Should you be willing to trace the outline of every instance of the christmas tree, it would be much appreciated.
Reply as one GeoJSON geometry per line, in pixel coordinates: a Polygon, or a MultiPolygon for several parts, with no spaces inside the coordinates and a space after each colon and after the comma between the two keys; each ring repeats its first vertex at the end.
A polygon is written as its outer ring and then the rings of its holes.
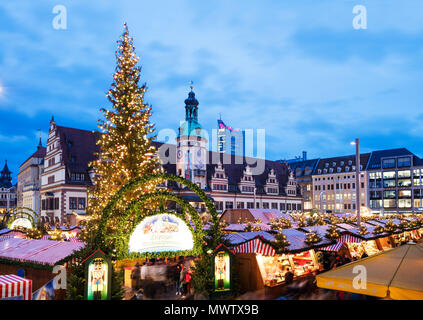
{"type": "MultiPolygon", "coordinates": [[[[114,80],[107,96],[112,105],[111,110],[101,109],[106,120],[99,120],[99,127],[103,133],[97,143],[100,148],[98,159],[91,164],[95,172],[94,185],[89,192],[89,211],[92,215],[85,234],[85,240],[90,242],[95,236],[97,224],[104,208],[115,193],[131,180],[148,174],[159,173],[161,169],[156,149],[152,143],[155,130],[154,125],[149,121],[151,116],[151,106],[144,103],[144,95],[147,89],[145,84],[139,85],[141,69],[138,65],[139,58],[135,56],[135,49],[125,23],[124,31],[118,43],[118,49],[116,53],[116,69],[113,76],[114,80]]],[[[107,244],[113,247],[113,236],[116,232],[116,228],[119,217],[130,202],[142,194],[149,193],[155,190],[155,183],[143,186],[125,195],[111,215],[107,225],[107,233],[110,237],[107,244]]],[[[133,223],[133,219],[129,218],[127,225],[133,223]]],[[[152,209],[157,204],[151,204],[148,208],[152,209]]]]}

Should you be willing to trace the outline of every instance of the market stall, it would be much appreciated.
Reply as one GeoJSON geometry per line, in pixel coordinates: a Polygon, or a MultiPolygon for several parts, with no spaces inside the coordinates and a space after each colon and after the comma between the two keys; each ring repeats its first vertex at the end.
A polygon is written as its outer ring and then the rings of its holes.
{"type": "Polygon", "coordinates": [[[27,278],[32,280],[33,289],[37,290],[54,277],[52,270],[55,265],[60,264],[66,267],[66,263],[73,259],[72,254],[85,246],[82,242],[75,243],[71,242],[46,240],[24,239],[16,238],[11,238],[0,241],[0,274],[17,274],[18,270],[22,270],[27,278]]]}
{"type": "Polygon", "coordinates": [[[6,275],[0,275],[0,300],[7,299],[7,300],[11,299],[15,299],[32,300],[32,280],[28,279],[12,274],[6,275]]]}
{"type": "Polygon", "coordinates": [[[423,244],[408,244],[397,248],[383,252],[359,261],[348,264],[336,269],[320,274],[316,278],[318,287],[327,289],[350,292],[383,298],[388,298],[398,300],[423,300],[423,279],[421,276],[421,271],[423,267],[423,244]],[[353,271],[358,265],[365,268],[366,272],[366,286],[354,284],[358,273],[353,271]]]}
{"type": "MultiPolygon", "coordinates": [[[[294,229],[285,229],[281,231],[286,237],[290,245],[286,249],[283,253],[277,253],[273,247],[275,242],[275,234],[263,231],[230,233],[225,235],[226,239],[231,243],[232,249],[235,252],[240,263],[240,277],[242,281],[242,287],[247,291],[253,291],[264,288],[267,296],[277,295],[278,290],[285,284],[285,275],[289,268],[294,274],[294,278],[299,278],[321,268],[316,258],[312,245],[305,243],[307,233],[294,229]]],[[[327,245],[330,241],[324,239],[320,242],[327,245]]]]}

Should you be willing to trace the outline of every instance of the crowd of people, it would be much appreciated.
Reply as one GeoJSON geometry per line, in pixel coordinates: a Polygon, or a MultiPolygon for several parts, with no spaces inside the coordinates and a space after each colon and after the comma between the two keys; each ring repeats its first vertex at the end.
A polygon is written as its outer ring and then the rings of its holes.
{"type": "Polygon", "coordinates": [[[136,262],[136,263],[131,272],[131,287],[133,294],[131,299],[135,300],[154,299],[158,299],[162,298],[167,299],[190,299],[192,296],[192,284],[191,286],[193,260],[171,260],[165,261],[162,259],[152,259],[142,263],[136,262]]]}

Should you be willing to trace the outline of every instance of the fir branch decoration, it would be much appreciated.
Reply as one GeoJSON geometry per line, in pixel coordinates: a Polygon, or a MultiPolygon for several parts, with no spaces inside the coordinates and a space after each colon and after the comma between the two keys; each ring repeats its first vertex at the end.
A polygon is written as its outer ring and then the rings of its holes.
{"type": "Polygon", "coordinates": [[[334,240],[340,237],[340,233],[337,226],[333,225],[331,225],[327,230],[325,236],[327,239],[334,240]]]}
{"type": "Polygon", "coordinates": [[[394,222],[390,220],[391,221],[388,221],[385,225],[385,231],[390,232],[388,233],[393,233],[397,228],[396,224],[394,222]]]}
{"type": "Polygon", "coordinates": [[[383,227],[380,225],[378,225],[374,228],[373,233],[373,234],[377,234],[375,235],[383,233],[385,231],[383,227]]]}
{"type": "Polygon", "coordinates": [[[279,251],[283,251],[288,247],[290,246],[290,242],[287,240],[287,236],[284,234],[280,232],[278,232],[275,236],[275,242],[273,242],[273,246],[279,251]]]}
{"type": "Polygon", "coordinates": [[[359,234],[365,236],[363,235],[367,235],[369,232],[365,226],[360,226],[359,230],[359,234]]]}
{"type": "Polygon", "coordinates": [[[317,232],[311,231],[307,234],[305,241],[306,243],[310,245],[310,244],[314,244],[319,242],[323,239],[316,233],[317,232]]]}

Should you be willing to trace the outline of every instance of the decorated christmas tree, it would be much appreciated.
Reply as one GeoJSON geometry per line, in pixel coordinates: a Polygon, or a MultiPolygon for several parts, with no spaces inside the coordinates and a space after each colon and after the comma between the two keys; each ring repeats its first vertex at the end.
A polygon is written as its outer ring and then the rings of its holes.
{"type": "MultiPolygon", "coordinates": [[[[85,234],[85,240],[90,242],[95,236],[97,226],[103,210],[113,195],[132,179],[138,178],[146,175],[160,172],[160,165],[156,149],[152,143],[155,130],[154,125],[150,123],[151,111],[151,106],[144,103],[144,95],[147,89],[145,84],[139,85],[141,69],[138,65],[139,59],[135,54],[135,48],[125,23],[124,31],[118,42],[118,49],[116,53],[116,69],[113,76],[114,80],[107,95],[112,106],[111,110],[101,109],[105,119],[98,122],[102,133],[97,143],[100,148],[98,159],[91,164],[95,172],[94,185],[89,192],[89,212],[92,216],[85,234]]],[[[117,222],[128,204],[142,194],[154,192],[156,185],[153,183],[141,186],[132,192],[126,194],[116,207],[107,224],[108,246],[112,247],[115,240],[113,236],[116,232],[117,222]]],[[[158,205],[151,203],[140,209],[145,211],[152,210],[158,205]]],[[[134,222],[131,216],[127,222],[127,226],[134,222]]]]}

